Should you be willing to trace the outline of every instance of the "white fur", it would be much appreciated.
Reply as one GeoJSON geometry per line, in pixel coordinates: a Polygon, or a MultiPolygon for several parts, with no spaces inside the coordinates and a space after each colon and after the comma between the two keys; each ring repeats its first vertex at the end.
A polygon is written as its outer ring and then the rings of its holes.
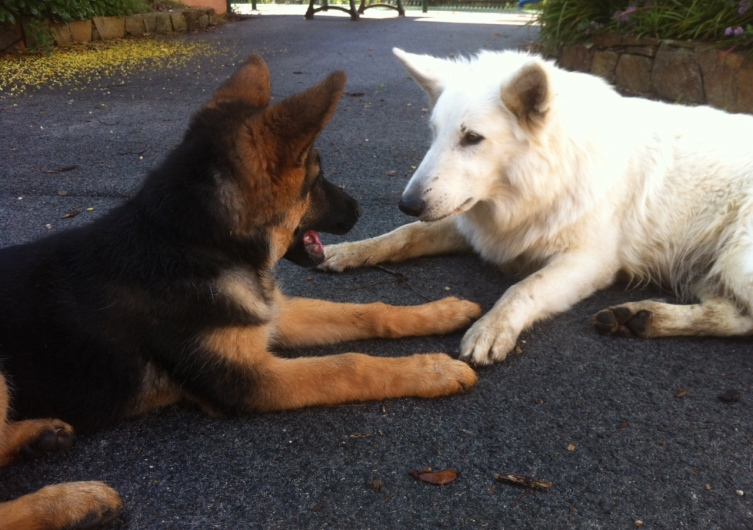
{"type": "MultiPolygon", "coordinates": [[[[482,364],[504,358],[523,329],[540,319],[562,311],[613,282],[618,271],[623,270],[639,281],[655,281],[674,288],[679,295],[713,301],[713,305],[680,306],[627,304],[633,313],[649,309],[652,318],[643,336],[678,334],[732,334],[753,333],[753,173],[753,118],[704,107],[688,107],[620,96],[599,77],[564,71],[538,57],[518,52],[481,52],[473,58],[452,61],[394,51],[434,103],[431,116],[433,143],[407,186],[403,197],[423,198],[426,206],[419,219],[428,222],[448,218],[482,258],[501,265],[512,262],[541,268],[508,290],[492,310],[470,329],[463,340],[460,354],[482,364]],[[535,107],[541,118],[532,126],[504,104],[522,72],[528,68],[543,72],[545,96],[535,107]],[[471,131],[485,138],[476,145],[462,145],[463,131],[471,131]]],[[[404,254],[381,255],[365,241],[328,247],[325,268],[336,269],[361,265],[364,252],[370,253],[371,261],[405,259],[404,254]]],[[[405,226],[382,238],[398,239],[407,235],[405,226]]]]}

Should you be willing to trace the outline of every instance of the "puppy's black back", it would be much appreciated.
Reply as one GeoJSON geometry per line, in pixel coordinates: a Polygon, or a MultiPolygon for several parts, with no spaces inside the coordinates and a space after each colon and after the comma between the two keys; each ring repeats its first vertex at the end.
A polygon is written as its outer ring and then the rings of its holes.
{"type": "MultiPolygon", "coordinates": [[[[203,134],[189,132],[183,142],[150,177],[132,200],[89,226],[63,232],[32,243],[0,249],[0,362],[12,390],[11,408],[15,419],[53,417],[69,422],[80,431],[99,428],[123,416],[138,398],[147,362],[166,372],[178,383],[206,399],[212,406],[230,413],[236,407],[232,397],[216,392],[219,383],[234,375],[208,360],[197,340],[203,331],[216,326],[260,324],[260,320],[225,298],[215,296],[213,283],[227,269],[238,268],[254,274],[267,259],[267,243],[262,236],[230,237],[231,228],[223,225],[213,189],[213,174],[223,162],[203,134]],[[205,367],[196,374],[197,363],[205,367]]],[[[248,381],[233,381],[237,395],[249,395],[248,381]]]]}

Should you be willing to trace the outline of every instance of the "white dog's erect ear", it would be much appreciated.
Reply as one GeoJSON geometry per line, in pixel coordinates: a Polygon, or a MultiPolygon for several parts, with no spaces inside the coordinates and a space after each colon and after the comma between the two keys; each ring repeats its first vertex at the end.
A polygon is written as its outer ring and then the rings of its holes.
{"type": "Polygon", "coordinates": [[[508,85],[501,89],[501,99],[506,108],[514,114],[522,127],[530,132],[535,133],[544,123],[549,106],[551,95],[548,74],[540,63],[532,63],[522,68],[508,85]]]}
{"type": "Polygon", "coordinates": [[[448,71],[451,67],[451,63],[446,60],[426,55],[421,55],[408,53],[398,48],[393,48],[393,52],[406,68],[411,76],[424,91],[429,95],[430,101],[430,105],[433,107],[444,89],[443,84],[443,79],[448,71]]]}

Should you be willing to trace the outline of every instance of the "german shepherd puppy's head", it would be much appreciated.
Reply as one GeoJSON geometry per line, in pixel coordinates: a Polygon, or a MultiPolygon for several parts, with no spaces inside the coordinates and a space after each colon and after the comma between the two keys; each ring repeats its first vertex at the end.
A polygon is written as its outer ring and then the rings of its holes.
{"type": "Polygon", "coordinates": [[[192,194],[204,194],[200,202],[213,204],[207,214],[218,238],[252,242],[265,247],[269,265],[284,257],[302,266],[312,266],[324,261],[324,252],[318,231],[340,235],[350,231],[361,215],[362,209],[353,198],[324,178],[318,152],[312,145],[333,114],[347,82],[344,72],[334,72],[317,86],[272,105],[269,71],[262,58],[254,54],[244,62],[238,71],[220,86],[211,99],[194,117],[183,141],[176,151],[184,151],[185,158],[202,167],[186,168],[191,173],[202,176],[200,187],[188,179],[184,182],[193,188],[192,194]]]}

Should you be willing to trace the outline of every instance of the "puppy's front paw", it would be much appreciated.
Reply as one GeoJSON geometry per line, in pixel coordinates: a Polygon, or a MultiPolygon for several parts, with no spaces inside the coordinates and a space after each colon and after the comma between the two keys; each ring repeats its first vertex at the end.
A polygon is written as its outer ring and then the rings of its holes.
{"type": "Polygon", "coordinates": [[[325,246],[324,251],[324,260],[318,267],[321,271],[340,272],[350,268],[356,268],[368,265],[370,255],[365,254],[361,251],[362,247],[359,243],[343,243],[333,245],[325,246]]]}
{"type": "Polygon", "coordinates": [[[461,358],[478,365],[486,365],[505,360],[509,352],[514,348],[518,335],[514,329],[503,321],[498,320],[487,314],[470,328],[461,341],[461,358]]]}
{"type": "Polygon", "coordinates": [[[415,380],[416,388],[415,395],[426,398],[431,398],[453,394],[466,391],[476,384],[478,378],[474,370],[464,362],[456,360],[445,354],[414,354],[411,359],[416,363],[416,376],[415,380]]]}
{"type": "Polygon", "coordinates": [[[454,297],[447,297],[440,300],[422,306],[427,309],[427,313],[429,317],[429,325],[431,329],[427,330],[427,334],[444,334],[467,328],[482,315],[482,308],[476,303],[454,297]]]}

